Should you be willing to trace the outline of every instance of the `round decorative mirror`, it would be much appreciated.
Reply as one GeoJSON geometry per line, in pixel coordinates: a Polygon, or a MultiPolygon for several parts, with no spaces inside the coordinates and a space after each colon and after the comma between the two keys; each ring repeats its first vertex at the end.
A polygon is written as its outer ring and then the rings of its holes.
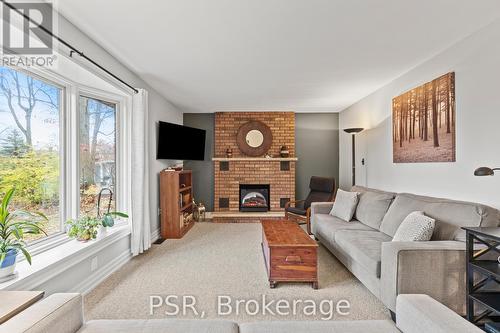
{"type": "Polygon", "coordinates": [[[271,146],[272,142],[272,134],[270,128],[265,124],[259,121],[249,121],[241,126],[238,131],[237,136],[237,143],[240,150],[243,154],[250,156],[262,156],[268,151],[271,146]]]}
{"type": "Polygon", "coordinates": [[[251,130],[247,133],[246,137],[246,141],[249,146],[253,148],[257,148],[261,146],[262,145],[264,141],[264,137],[262,133],[258,130],[251,130]]]}

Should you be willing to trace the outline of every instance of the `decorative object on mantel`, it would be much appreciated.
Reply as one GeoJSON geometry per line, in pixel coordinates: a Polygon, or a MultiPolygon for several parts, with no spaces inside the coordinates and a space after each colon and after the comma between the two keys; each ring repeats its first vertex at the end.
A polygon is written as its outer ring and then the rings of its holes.
{"type": "Polygon", "coordinates": [[[42,233],[47,235],[43,229],[37,224],[42,221],[47,221],[47,218],[41,213],[31,213],[26,211],[18,210],[9,212],[9,205],[13,198],[15,192],[14,188],[8,190],[2,200],[0,207],[0,278],[3,282],[17,277],[17,273],[14,272],[18,255],[20,251],[25,257],[28,263],[31,265],[31,256],[27,249],[27,245],[24,236],[30,234],[38,234],[42,233]]]}
{"type": "Polygon", "coordinates": [[[267,125],[262,122],[258,121],[249,121],[241,126],[238,131],[236,139],[238,147],[243,154],[250,156],[260,156],[264,155],[268,151],[272,144],[273,137],[270,129],[267,125]]]}
{"type": "Polygon", "coordinates": [[[410,90],[392,99],[392,129],[393,163],[401,163],[444,162],[456,162],[455,127],[455,73],[451,72],[410,90]]]}
{"type": "Polygon", "coordinates": [[[344,132],[351,134],[352,134],[352,186],[354,186],[356,185],[355,180],[355,135],[360,132],[364,130],[364,128],[348,128],[343,130],[346,131],[344,132]]]}
{"type": "Polygon", "coordinates": [[[281,146],[280,151],[280,156],[284,158],[290,157],[288,156],[290,155],[288,147],[286,145],[282,145],[284,146],[281,146]]]}
{"type": "Polygon", "coordinates": [[[233,152],[231,148],[228,148],[226,151],[226,156],[227,158],[231,158],[233,156],[233,152]]]}

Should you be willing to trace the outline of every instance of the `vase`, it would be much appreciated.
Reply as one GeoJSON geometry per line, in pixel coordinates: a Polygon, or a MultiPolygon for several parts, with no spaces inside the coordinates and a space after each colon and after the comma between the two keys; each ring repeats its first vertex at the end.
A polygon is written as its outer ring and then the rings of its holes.
{"type": "Polygon", "coordinates": [[[285,145],[283,145],[280,149],[280,156],[283,158],[288,158],[290,154],[290,153],[287,146],[285,145]]]}
{"type": "Polygon", "coordinates": [[[101,239],[105,237],[106,236],[108,232],[108,228],[101,225],[98,230],[97,237],[97,239],[101,239]]]}
{"type": "Polygon", "coordinates": [[[6,255],[5,259],[4,260],[0,266],[0,278],[3,278],[10,275],[13,275],[15,269],[17,258],[17,256],[18,252],[14,250],[9,250],[6,255]]]}

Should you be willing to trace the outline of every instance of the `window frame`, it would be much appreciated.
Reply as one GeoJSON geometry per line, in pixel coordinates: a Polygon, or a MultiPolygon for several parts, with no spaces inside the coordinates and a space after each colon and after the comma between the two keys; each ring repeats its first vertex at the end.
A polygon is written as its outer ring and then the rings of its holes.
{"type": "MultiPolygon", "coordinates": [[[[67,180],[68,178],[66,174],[68,170],[67,166],[68,164],[67,157],[68,143],[66,139],[67,131],[67,112],[69,92],[71,85],[70,81],[63,78],[58,75],[51,72],[33,68],[29,70],[20,67],[8,66],[3,66],[32,77],[35,79],[56,87],[60,89],[59,100],[59,149],[60,153],[59,168],[59,194],[60,198],[65,198],[67,194],[67,180]]],[[[60,199],[59,204],[60,231],[45,237],[33,241],[28,243],[28,247],[32,255],[40,253],[40,249],[45,249],[47,243],[52,243],[60,244],[62,239],[67,237],[63,221],[67,220],[67,201],[60,199]]]]}
{"type": "MultiPolygon", "coordinates": [[[[116,104],[115,125],[116,136],[115,149],[116,187],[115,194],[116,210],[126,212],[130,210],[130,199],[128,195],[130,191],[130,163],[126,160],[130,158],[130,135],[126,136],[130,131],[130,112],[132,105],[132,96],[128,94],[119,94],[95,88],[75,82],[49,69],[32,67],[28,69],[14,66],[4,66],[31,76],[36,79],[55,86],[61,89],[60,98],[59,123],[60,133],[59,137],[60,153],[60,182],[59,186],[60,200],[59,204],[60,224],[61,231],[28,243],[27,249],[33,256],[48,250],[72,240],[67,235],[66,220],[78,218],[80,208],[79,136],[80,132],[79,125],[79,96],[84,96],[116,104]]],[[[116,226],[131,225],[129,220],[117,220],[116,226]]],[[[18,257],[18,261],[23,261],[25,257],[18,257]]]]}
{"type": "MultiPolygon", "coordinates": [[[[128,208],[123,205],[123,201],[126,196],[123,189],[124,180],[122,176],[123,170],[122,163],[123,148],[122,127],[124,119],[122,115],[124,109],[126,109],[126,101],[122,96],[91,87],[80,85],[77,90],[76,100],[77,102],[77,106],[76,110],[79,111],[80,96],[104,101],[115,105],[115,174],[115,193],[114,191],[116,210],[119,211],[124,211],[128,208]]],[[[76,166],[80,165],[79,153],[80,145],[79,147],[80,128],[79,123],[76,127],[78,152],[76,166]]],[[[77,213],[80,214],[80,191],[78,191],[77,213]]],[[[77,166],[77,175],[78,189],[80,185],[80,168],[77,166]]],[[[124,224],[120,219],[116,225],[124,224]]],[[[79,120],[79,113],[76,118],[79,120]]]]}

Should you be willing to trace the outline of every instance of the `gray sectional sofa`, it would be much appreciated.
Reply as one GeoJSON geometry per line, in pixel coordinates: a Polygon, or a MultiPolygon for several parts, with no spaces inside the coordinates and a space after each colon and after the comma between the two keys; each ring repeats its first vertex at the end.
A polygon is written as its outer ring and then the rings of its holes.
{"type": "Polygon", "coordinates": [[[83,316],[81,294],[54,294],[35,304],[0,326],[0,333],[239,333],[293,333],[297,332],[318,333],[418,333],[426,332],[439,333],[451,332],[456,333],[478,333],[482,331],[441,304],[426,295],[399,295],[397,302],[397,323],[390,320],[344,321],[284,321],[258,322],[239,324],[230,321],[216,320],[189,320],[167,319],[143,320],[98,320],[85,322],[83,316]]]}
{"type": "Polygon", "coordinates": [[[481,204],[421,196],[405,193],[393,193],[356,186],[351,190],[360,193],[354,219],[348,223],[328,214],[334,203],[313,203],[311,207],[311,226],[313,234],[327,248],[375,295],[393,312],[396,310],[396,299],[399,294],[427,294],[460,314],[465,314],[465,274],[466,270],[465,247],[465,232],[460,228],[465,226],[476,227],[495,227],[499,225],[500,214],[498,210],[481,204]],[[437,221],[431,241],[413,242],[391,242],[395,232],[406,216],[413,211],[422,211],[437,221]]]}

